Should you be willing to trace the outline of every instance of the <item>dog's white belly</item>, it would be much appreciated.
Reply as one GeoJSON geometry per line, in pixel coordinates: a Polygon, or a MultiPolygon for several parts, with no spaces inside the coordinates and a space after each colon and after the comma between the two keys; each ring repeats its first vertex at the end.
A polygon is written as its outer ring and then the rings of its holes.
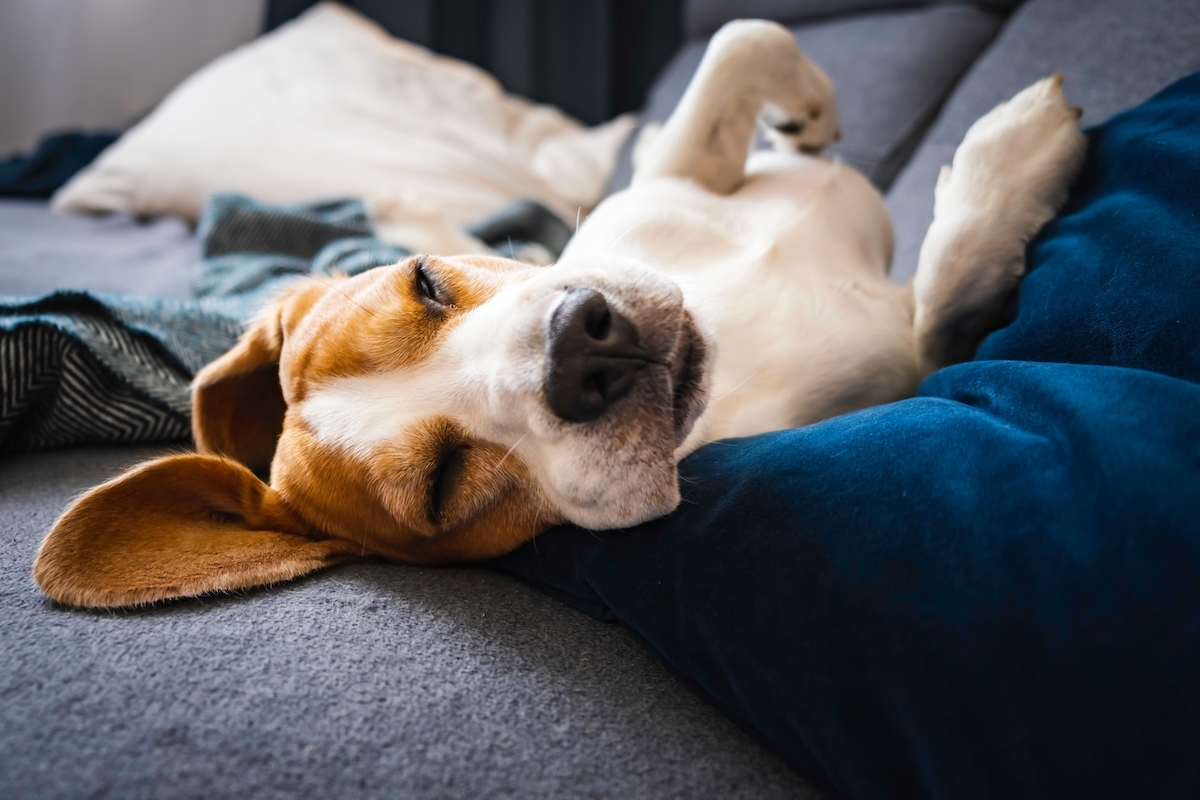
{"type": "Polygon", "coordinates": [[[715,195],[686,180],[663,179],[641,182],[603,202],[574,237],[562,260],[583,254],[631,256],[677,280],[694,315],[716,333],[717,355],[709,407],[681,450],[687,452],[705,441],[791,427],[910,394],[917,383],[910,292],[889,282],[886,276],[893,244],[890,221],[880,196],[859,173],[839,162],[781,153],[757,153],[749,160],[746,182],[730,196],[715,195]]]}

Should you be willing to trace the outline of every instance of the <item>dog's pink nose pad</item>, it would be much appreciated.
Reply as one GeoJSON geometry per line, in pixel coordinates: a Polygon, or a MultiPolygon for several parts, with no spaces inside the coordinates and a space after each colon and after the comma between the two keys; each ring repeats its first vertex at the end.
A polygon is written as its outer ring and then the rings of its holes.
{"type": "Polygon", "coordinates": [[[544,383],[544,393],[548,405],[559,418],[572,422],[594,421],[632,388],[638,374],[652,359],[640,345],[637,329],[628,319],[611,308],[603,294],[594,289],[570,289],[552,316],[548,327],[546,343],[547,368],[544,383]]]}

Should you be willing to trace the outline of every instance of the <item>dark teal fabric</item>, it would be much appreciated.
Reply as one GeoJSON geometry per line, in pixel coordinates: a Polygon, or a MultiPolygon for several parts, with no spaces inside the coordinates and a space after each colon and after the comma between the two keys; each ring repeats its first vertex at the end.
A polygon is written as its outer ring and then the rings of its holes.
{"type": "Polygon", "coordinates": [[[34,152],[27,156],[14,156],[0,160],[0,197],[35,198],[48,198],[76,174],[87,166],[105,149],[117,140],[119,134],[104,132],[86,134],[74,131],[48,135],[39,142],[34,152]]]}
{"type": "Polygon", "coordinates": [[[659,657],[809,775],[851,798],[1200,798],[1200,383],[1200,78],[1197,74],[1091,132],[1089,156],[1068,206],[1030,247],[1030,267],[1007,326],[984,341],[975,361],[941,371],[923,383],[918,397],[800,429],[708,445],[681,464],[684,503],[672,516],[627,531],[594,533],[571,527],[552,531],[496,565],[595,615],[622,621],[659,657]]]}

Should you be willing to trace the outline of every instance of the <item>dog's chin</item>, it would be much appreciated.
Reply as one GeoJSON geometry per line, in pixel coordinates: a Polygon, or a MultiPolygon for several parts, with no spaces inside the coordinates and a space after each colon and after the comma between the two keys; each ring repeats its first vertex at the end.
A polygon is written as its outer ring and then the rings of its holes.
{"type": "Polygon", "coordinates": [[[629,528],[668,515],[678,507],[680,500],[677,487],[668,495],[660,496],[653,502],[647,502],[647,498],[628,498],[630,502],[624,503],[619,506],[574,508],[565,515],[570,522],[590,530],[608,530],[629,528]]]}

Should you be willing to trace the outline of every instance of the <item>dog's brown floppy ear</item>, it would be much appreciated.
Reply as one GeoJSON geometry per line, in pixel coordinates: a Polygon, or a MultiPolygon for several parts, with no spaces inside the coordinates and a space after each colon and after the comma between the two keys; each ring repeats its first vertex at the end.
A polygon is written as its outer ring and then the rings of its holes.
{"type": "Polygon", "coordinates": [[[286,405],[280,384],[279,364],[283,341],[281,316],[284,305],[282,300],[267,310],[226,354],[204,367],[193,381],[192,419],[193,437],[200,452],[227,456],[259,472],[265,472],[269,467],[282,429],[286,405]]]}
{"type": "Polygon", "coordinates": [[[284,581],[357,556],[360,547],[346,540],[308,538],[313,531],[286,507],[277,493],[244,467],[225,458],[182,454],[147,462],[88,492],[64,511],[43,543],[33,567],[33,577],[45,594],[56,601],[80,607],[121,607],[284,581]]]}

